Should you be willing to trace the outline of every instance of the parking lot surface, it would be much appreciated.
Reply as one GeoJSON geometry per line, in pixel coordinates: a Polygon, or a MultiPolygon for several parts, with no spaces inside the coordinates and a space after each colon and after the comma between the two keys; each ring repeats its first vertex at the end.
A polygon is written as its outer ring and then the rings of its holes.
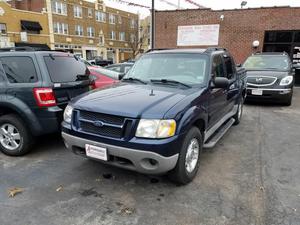
{"type": "Polygon", "coordinates": [[[163,224],[236,225],[300,225],[300,89],[296,88],[294,95],[294,101],[292,107],[284,107],[279,105],[247,104],[244,109],[243,119],[240,125],[231,128],[214,149],[205,151],[202,155],[200,168],[197,176],[193,182],[185,186],[178,186],[172,183],[165,177],[151,177],[102,165],[102,164],[76,156],[66,150],[59,135],[55,135],[41,138],[32,152],[26,156],[13,158],[0,154],[0,225],[42,225],[53,224],[66,225],[131,224],[163,224]],[[8,190],[16,187],[21,188],[22,192],[13,197],[8,197],[8,190]]]}

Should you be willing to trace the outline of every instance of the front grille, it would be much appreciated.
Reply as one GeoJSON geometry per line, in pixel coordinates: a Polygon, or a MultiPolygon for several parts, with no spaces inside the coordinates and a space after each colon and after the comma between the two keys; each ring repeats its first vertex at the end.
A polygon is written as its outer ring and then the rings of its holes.
{"type": "Polygon", "coordinates": [[[93,123],[83,122],[81,120],[80,125],[80,129],[85,132],[98,135],[111,137],[116,138],[121,138],[122,136],[122,129],[113,127],[106,126],[102,127],[97,127],[92,124],[93,123]]]}
{"type": "Polygon", "coordinates": [[[103,136],[115,138],[122,138],[127,130],[128,126],[131,126],[131,120],[126,119],[123,117],[118,116],[99,113],[86,111],[79,111],[75,112],[74,125],[79,132],[89,133],[90,134],[103,136]]]}
{"type": "Polygon", "coordinates": [[[273,85],[276,81],[277,79],[276,77],[266,76],[248,76],[247,79],[247,84],[253,86],[269,86],[273,85]]]}
{"type": "Polygon", "coordinates": [[[122,125],[124,122],[124,117],[122,117],[111,115],[99,113],[92,112],[86,111],[80,111],[80,118],[87,120],[89,120],[93,121],[100,120],[104,122],[118,125],[122,125]]]}

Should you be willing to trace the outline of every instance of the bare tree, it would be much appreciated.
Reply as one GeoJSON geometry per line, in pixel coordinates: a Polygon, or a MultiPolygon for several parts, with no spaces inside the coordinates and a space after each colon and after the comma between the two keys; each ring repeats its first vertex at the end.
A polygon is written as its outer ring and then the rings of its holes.
{"type": "Polygon", "coordinates": [[[144,30],[140,30],[140,33],[138,38],[137,36],[139,35],[135,34],[130,36],[130,48],[132,49],[133,53],[133,58],[135,58],[141,53],[143,53],[143,47],[144,43],[148,40],[149,36],[148,32],[147,31],[143,29],[144,30]]]}

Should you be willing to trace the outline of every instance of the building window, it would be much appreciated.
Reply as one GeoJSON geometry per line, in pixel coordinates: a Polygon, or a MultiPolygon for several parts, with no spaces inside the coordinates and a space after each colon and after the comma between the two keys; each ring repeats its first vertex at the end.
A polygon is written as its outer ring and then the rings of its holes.
{"type": "Polygon", "coordinates": [[[96,21],[101,22],[106,22],[106,13],[98,11],[95,12],[96,21]]]}
{"type": "Polygon", "coordinates": [[[95,29],[92,27],[87,27],[87,33],[88,37],[94,37],[95,35],[95,29]]]}
{"type": "Polygon", "coordinates": [[[93,9],[92,8],[88,8],[88,17],[92,18],[93,16],[93,9]]]}
{"type": "Polygon", "coordinates": [[[122,18],[119,14],[118,20],[119,24],[122,24],[122,18]]]}
{"type": "Polygon", "coordinates": [[[82,7],[80,6],[74,5],[74,17],[77,18],[82,18],[82,7]]]}
{"type": "Polygon", "coordinates": [[[121,41],[125,41],[125,32],[119,32],[119,40],[121,41]]]}
{"type": "Polygon", "coordinates": [[[79,25],[75,25],[75,34],[79,36],[83,36],[83,26],[79,25]]]}
{"type": "Polygon", "coordinates": [[[7,31],[6,24],[2,23],[0,23],[0,35],[6,35],[7,33],[7,31]]]}
{"type": "Polygon", "coordinates": [[[58,22],[54,22],[53,26],[54,32],[54,33],[67,35],[68,33],[68,24],[58,22]]]}
{"type": "Polygon", "coordinates": [[[111,31],[110,34],[110,39],[112,40],[116,40],[116,35],[115,31],[111,31]]]}
{"type": "Polygon", "coordinates": [[[135,34],[131,34],[130,37],[130,42],[133,43],[136,41],[136,35],[135,34]]]}
{"type": "Polygon", "coordinates": [[[116,20],[116,16],[112,14],[109,14],[109,23],[111,24],[115,24],[116,20]]]}
{"type": "Polygon", "coordinates": [[[99,37],[99,42],[100,46],[104,46],[104,36],[102,35],[100,36],[99,37]]]}
{"type": "Polygon", "coordinates": [[[52,4],[52,11],[57,14],[66,15],[67,15],[67,4],[60,1],[53,1],[52,4]]]}
{"type": "Polygon", "coordinates": [[[137,27],[136,26],[136,22],[135,19],[131,19],[130,23],[130,27],[133,28],[137,27]]]}

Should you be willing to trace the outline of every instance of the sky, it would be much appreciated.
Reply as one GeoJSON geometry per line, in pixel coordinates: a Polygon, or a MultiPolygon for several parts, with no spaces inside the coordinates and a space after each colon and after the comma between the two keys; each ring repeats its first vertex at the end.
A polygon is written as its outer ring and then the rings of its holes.
{"type": "MultiPolygon", "coordinates": [[[[216,9],[227,9],[240,8],[241,0],[192,0],[195,2],[209,8],[216,9]]],[[[285,6],[287,5],[300,7],[300,0],[248,0],[246,8],[248,7],[253,8],[251,7],[272,6],[285,6]]],[[[130,6],[123,4],[118,3],[118,0],[104,0],[107,6],[118,8],[122,10],[129,11],[135,13],[139,13],[142,18],[149,15],[149,10],[143,8],[130,6]]],[[[165,0],[155,0],[155,6],[156,10],[172,10],[177,9],[163,2],[165,0]]],[[[147,6],[151,6],[151,0],[125,0],[131,2],[138,4],[142,4],[147,6]]],[[[188,3],[184,0],[180,0],[181,7],[186,8],[196,8],[192,4],[188,3]]],[[[178,0],[166,0],[174,4],[178,4],[178,0]]],[[[91,0],[89,1],[95,1],[91,0]]]]}

